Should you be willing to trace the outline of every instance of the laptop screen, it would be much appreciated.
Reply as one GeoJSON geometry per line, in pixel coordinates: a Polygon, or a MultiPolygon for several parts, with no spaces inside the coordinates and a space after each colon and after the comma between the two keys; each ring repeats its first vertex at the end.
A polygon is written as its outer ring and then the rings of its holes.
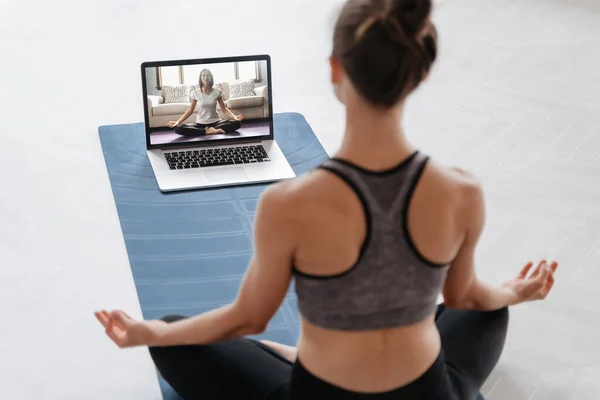
{"type": "Polygon", "coordinates": [[[268,56],[251,56],[246,57],[142,63],[142,78],[144,89],[145,123],[148,148],[178,146],[189,143],[200,144],[211,144],[242,140],[263,138],[267,139],[272,138],[272,100],[270,92],[270,60],[268,56]]]}

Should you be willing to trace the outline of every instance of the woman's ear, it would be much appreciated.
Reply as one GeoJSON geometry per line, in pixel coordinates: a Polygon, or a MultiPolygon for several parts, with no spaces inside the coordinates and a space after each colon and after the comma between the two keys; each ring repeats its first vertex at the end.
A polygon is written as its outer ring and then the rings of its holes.
{"type": "Polygon", "coordinates": [[[343,73],[340,60],[336,57],[335,56],[331,56],[329,60],[330,61],[331,73],[331,81],[333,85],[339,85],[341,82],[343,73]]]}
{"type": "Polygon", "coordinates": [[[342,103],[344,103],[342,92],[342,85],[344,72],[340,61],[338,57],[331,56],[330,58],[331,76],[331,80],[335,95],[338,100],[342,103]]]}

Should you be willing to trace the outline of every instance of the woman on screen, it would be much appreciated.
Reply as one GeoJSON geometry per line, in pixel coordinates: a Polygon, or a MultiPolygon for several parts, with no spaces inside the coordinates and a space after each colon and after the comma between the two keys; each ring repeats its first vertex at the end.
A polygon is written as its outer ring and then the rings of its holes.
{"type": "Polygon", "coordinates": [[[232,133],[241,128],[242,115],[234,115],[225,104],[223,100],[223,94],[221,90],[214,87],[214,79],[210,70],[205,69],[200,72],[199,84],[200,88],[195,90],[190,94],[191,100],[191,105],[181,117],[176,121],[169,121],[168,126],[175,129],[176,134],[188,137],[216,134],[227,134],[232,133]],[[198,113],[196,123],[181,124],[194,112],[198,103],[199,103],[198,113]],[[232,119],[227,120],[222,120],[219,115],[216,108],[218,102],[222,111],[232,119]]]}

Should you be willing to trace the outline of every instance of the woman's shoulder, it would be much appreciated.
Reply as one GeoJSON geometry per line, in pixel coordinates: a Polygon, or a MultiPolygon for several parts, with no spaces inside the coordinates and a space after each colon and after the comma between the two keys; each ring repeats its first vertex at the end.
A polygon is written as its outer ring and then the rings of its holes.
{"type": "Polygon", "coordinates": [[[294,219],[298,214],[294,212],[290,212],[290,210],[296,210],[297,206],[297,200],[294,195],[296,189],[293,180],[285,180],[270,185],[261,195],[258,202],[257,211],[257,216],[264,220],[276,221],[277,224],[282,224],[285,230],[293,229],[295,224],[294,219]]]}
{"type": "Polygon", "coordinates": [[[298,211],[309,204],[318,203],[323,193],[323,189],[329,187],[329,183],[327,183],[319,173],[319,170],[314,170],[291,179],[280,181],[271,185],[263,194],[263,200],[270,202],[272,206],[281,208],[287,210],[293,209],[298,211]]]}
{"type": "Polygon", "coordinates": [[[201,92],[200,88],[193,88],[190,92],[190,96],[193,100],[194,99],[198,100],[199,95],[201,92]]]}
{"type": "Polygon", "coordinates": [[[455,166],[446,166],[434,160],[430,159],[428,164],[430,173],[440,179],[458,187],[479,186],[479,182],[476,176],[471,172],[461,167],[455,166]]]}
{"type": "Polygon", "coordinates": [[[295,177],[297,178],[280,181],[272,184],[262,193],[261,200],[272,203],[271,206],[287,208],[296,198],[301,184],[301,177],[295,177]]]}
{"type": "Polygon", "coordinates": [[[441,199],[450,206],[452,204],[462,204],[470,199],[481,197],[483,191],[481,183],[473,173],[463,168],[454,166],[446,166],[431,159],[423,177],[424,184],[427,188],[426,193],[432,195],[437,198],[441,199]]]}

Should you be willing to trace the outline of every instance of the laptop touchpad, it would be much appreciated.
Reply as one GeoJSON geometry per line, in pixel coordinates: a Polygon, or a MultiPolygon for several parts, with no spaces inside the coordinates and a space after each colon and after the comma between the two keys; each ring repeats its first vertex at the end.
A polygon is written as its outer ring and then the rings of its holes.
{"type": "Polygon", "coordinates": [[[239,181],[243,181],[247,179],[247,176],[245,172],[243,167],[227,167],[229,168],[209,169],[204,171],[205,175],[210,181],[215,182],[231,181],[232,180],[239,181]]]}

